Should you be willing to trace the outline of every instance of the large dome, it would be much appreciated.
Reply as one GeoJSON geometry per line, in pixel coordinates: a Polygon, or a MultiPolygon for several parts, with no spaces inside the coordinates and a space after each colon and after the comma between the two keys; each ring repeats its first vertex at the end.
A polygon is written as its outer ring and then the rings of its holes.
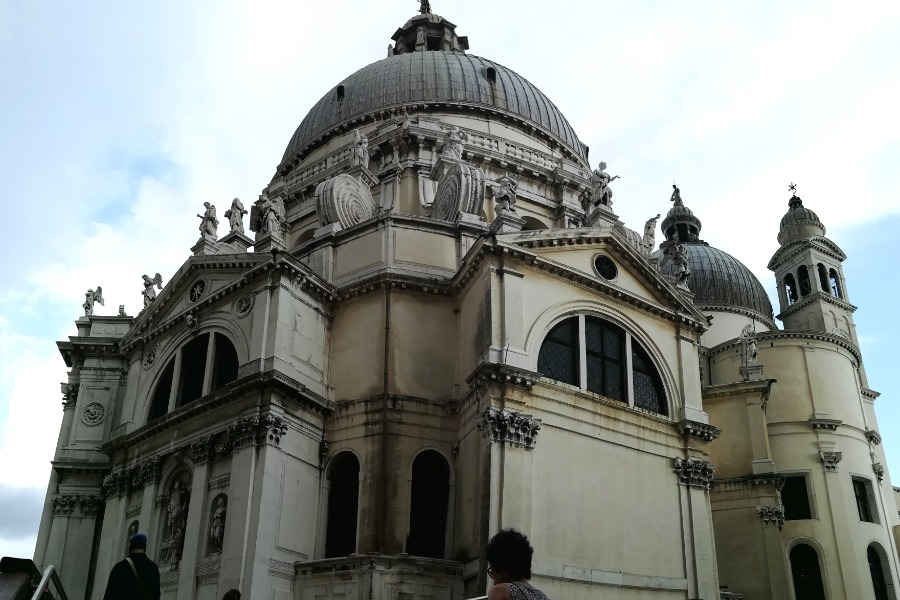
{"type": "Polygon", "coordinates": [[[488,111],[501,118],[521,123],[569,149],[573,155],[587,162],[587,149],[579,140],[572,127],[554,104],[536,87],[515,72],[489,60],[463,52],[443,51],[418,51],[391,56],[362,68],[342,81],[322,97],[304,118],[288,144],[279,170],[304,155],[339,125],[376,117],[386,111],[410,105],[428,105],[468,111],[474,109],[488,111]]]}
{"type": "MultiPolygon", "coordinates": [[[[701,241],[684,243],[688,253],[688,262],[691,274],[687,284],[694,295],[694,303],[699,309],[731,308],[746,309],[766,318],[770,323],[773,318],[773,311],[768,295],[760,282],[747,266],[726,252],[713,247],[701,241]]],[[[660,269],[665,274],[676,275],[675,265],[670,261],[660,269]]]]}

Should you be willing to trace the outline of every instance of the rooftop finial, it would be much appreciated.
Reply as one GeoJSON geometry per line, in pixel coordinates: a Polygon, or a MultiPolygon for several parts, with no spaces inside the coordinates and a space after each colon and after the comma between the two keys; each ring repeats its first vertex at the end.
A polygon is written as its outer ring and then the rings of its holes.
{"type": "Polygon", "coordinates": [[[791,195],[796,195],[796,191],[797,187],[792,181],[789,186],[789,191],[793,194],[791,195]]]}
{"type": "Polygon", "coordinates": [[[429,0],[419,0],[420,4],[420,14],[431,14],[431,8],[429,0]]]}

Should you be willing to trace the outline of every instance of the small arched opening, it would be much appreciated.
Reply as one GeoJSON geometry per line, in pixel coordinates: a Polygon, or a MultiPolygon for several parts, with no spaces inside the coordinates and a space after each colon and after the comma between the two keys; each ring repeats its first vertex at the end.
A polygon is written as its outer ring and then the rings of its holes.
{"type": "Polygon", "coordinates": [[[812,286],[807,266],[805,265],[801,265],[798,270],[798,280],[800,293],[801,297],[805,297],[812,292],[812,286]]]}
{"type": "Polygon", "coordinates": [[[297,239],[296,246],[301,246],[309,241],[313,238],[315,231],[315,227],[310,227],[310,228],[302,232],[297,239]]]}
{"type": "Polygon", "coordinates": [[[331,464],[328,475],[329,485],[327,526],[326,533],[325,558],[347,556],[356,552],[358,512],[360,464],[356,456],[352,452],[346,451],[336,455],[331,464]]]}
{"type": "Polygon", "coordinates": [[[338,101],[339,102],[340,102],[344,99],[345,95],[345,89],[344,85],[339,85],[336,90],[336,97],[338,101]]]}
{"type": "Polygon", "coordinates": [[[837,271],[833,268],[829,270],[830,286],[830,290],[833,296],[839,298],[843,298],[841,287],[837,271]]]}
{"type": "Polygon", "coordinates": [[[486,77],[489,82],[494,83],[496,82],[497,78],[496,71],[494,67],[488,67],[486,70],[486,77]]]}
{"type": "Polygon", "coordinates": [[[795,595],[795,600],[826,600],[820,566],[819,557],[815,549],[809,545],[801,543],[793,547],[790,552],[791,571],[795,595]]]}
{"type": "Polygon", "coordinates": [[[442,559],[445,554],[445,541],[449,501],[450,477],[450,468],[445,458],[435,450],[427,450],[420,453],[413,462],[410,501],[410,511],[409,532],[406,544],[406,553],[415,556],[442,559]]]}
{"type": "Polygon", "coordinates": [[[522,229],[524,231],[547,230],[548,226],[537,218],[527,216],[523,218],[525,223],[522,229]]]}
{"type": "Polygon", "coordinates": [[[883,556],[884,552],[882,548],[875,543],[871,543],[867,549],[867,558],[873,586],[875,600],[891,600],[891,595],[889,592],[889,580],[886,576],[886,570],[884,567],[883,556]]]}
{"type": "Polygon", "coordinates": [[[824,292],[829,292],[830,288],[828,272],[824,264],[820,263],[817,266],[817,270],[819,278],[820,290],[824,292]]]}
{"type": "Polygon", "coordinates": [[[783,285],[786,300],[788,305],[791,305],[798,301],[798,297],[797,288],[793,274],[790,273],[785,276],[783,285]]]}

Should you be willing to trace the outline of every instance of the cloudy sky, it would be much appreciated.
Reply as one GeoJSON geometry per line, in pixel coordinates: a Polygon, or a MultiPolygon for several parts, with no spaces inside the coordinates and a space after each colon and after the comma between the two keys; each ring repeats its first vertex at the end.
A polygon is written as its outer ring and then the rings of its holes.
{"type": "MultiPolygon", "coordinates": [[[[73,334],[86,288],[102,285],[107,303],[97,314],[114,314],[121,303],[133,315],[141,308],[142,273],[171,275],[190,253],[204,200],[225,208],[234,196],[252,202],[270,179],[291,135],[307,111],[323,94],[356,69],[385,56],[391,34],[418,10],[415,0],[295,2],[52,2],[41,0],[0,0],[0,167],[7,248],[0,279],[0,555],[31,556],[61,415],[59,384],[66,372],[54,342],[73,334]]],[[[899,292],[894,239],[900,227],[900,73],[900,1],[841,3],[822,0],[782,2],[584,2],[432,0],[433,11],[452,20],[470,41],[471,51],[518,71],[551,97],[591,149],[591,161],[607,160],[615,181],[616,210],[626,223],[639,230],[646,218],[666,210],[673,180],[679,184],[685,202],[704,222],[702,238],[742,259],[775,295],[766,263],[776,249],[777,224],[787,207],[789,182],[828,227],[828,235],[848,253],[845,272],[871,387],[883,393],[876,406],[891,468],[900,470],[900,383],[892,350],[900,333],[889,292],[899,292]]]]}

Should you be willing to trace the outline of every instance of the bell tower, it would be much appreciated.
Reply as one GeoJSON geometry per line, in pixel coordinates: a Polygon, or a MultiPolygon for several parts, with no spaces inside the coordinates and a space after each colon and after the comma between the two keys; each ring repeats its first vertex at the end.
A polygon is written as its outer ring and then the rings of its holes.
{"type": "MultiPolygon", "coordinates": [[[[767,267],[775,273],[781,313],[775,317],[783,322],[785,331],[801,331],[832,334],[847,338],[858,347],[857,336],[852,314],[857,308],[850,303],[842,266],[846,256],[843,251],[825,235],[826,229],[815,212],[803,206],[802,200],[794,193],[789,201],[789,209],[781,220],[779,233],[777,238],[780,245],[767,267]]],[[[795,192],[797,187],[792,184],[790,190],[795,192]]]]}

